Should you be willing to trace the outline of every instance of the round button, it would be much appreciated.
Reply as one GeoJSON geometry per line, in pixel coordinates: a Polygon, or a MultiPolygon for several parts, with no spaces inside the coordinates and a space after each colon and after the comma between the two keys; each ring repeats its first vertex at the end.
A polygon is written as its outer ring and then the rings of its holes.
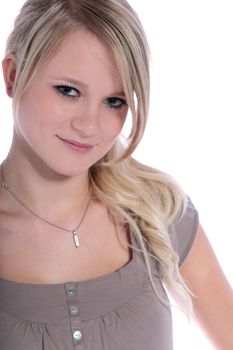
{"type": "Polygon", "coordinates": [[[76,316],[78,313],[78,307],[76,306],[71,306],[70,309],[70,313],[72,316],[76,316]]]}
{"type": "Polygon", "coordinates": [[[74,331],[73,336],[74,340],[79,341],[80,341],[82,337],[82,333],[78,330],[75,330],[77,331],[74,331]]]}
{"type": "Polygon", "coordinates": [[[72,297],[76,295],[76,290],[74,289],[68,289],[67,294],[69,297],[72,297]]]}

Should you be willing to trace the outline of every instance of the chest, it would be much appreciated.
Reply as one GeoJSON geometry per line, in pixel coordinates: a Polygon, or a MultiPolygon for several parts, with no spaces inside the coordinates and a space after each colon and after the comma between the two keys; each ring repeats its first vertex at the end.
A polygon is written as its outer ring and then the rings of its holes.
{"type": "Polygon", "coordinates": [[[72,233],[63,231],[32,220],[8,220],[5,218],[1,220],[0,231],[0,277],[11,280],[28,283],[62,283],[68,281],[81,281],[101,276],[117,270],[128,263],[131,259],[131,252],[128,246],[130,239],[127,229],[123,227],[116,227],[111,221],[106,219],[102,224],[97,225],[96,222],[90,222],[78,232],[80,247],[75,246],[72,233]]]}

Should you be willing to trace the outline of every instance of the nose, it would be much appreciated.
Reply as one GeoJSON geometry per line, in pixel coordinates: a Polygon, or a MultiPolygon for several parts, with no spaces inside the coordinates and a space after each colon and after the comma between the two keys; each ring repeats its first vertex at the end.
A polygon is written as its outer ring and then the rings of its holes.
{"type": "Polygon", "coordinates": [[[86,103],[80,103],[73,116],[71,120],[71,125],[74,130],[81,136],[79,137],[88,138],[92,137],[96,134],[98,126],[99,114],[99,110],[97,105],[96,104],[86,103]]]}

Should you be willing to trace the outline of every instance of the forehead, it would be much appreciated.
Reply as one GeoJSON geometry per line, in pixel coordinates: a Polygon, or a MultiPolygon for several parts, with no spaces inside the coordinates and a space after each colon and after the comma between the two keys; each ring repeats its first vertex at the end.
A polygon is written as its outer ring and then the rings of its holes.
{"type": "Polygon", "coordinates": [[[114,56],[111,48],[91,32],[84,29],[80,29],[67,35],[54,55],[46,64],[43,70],[43,75],[55,75],[59,74],[63,76],[67,76],[81,80],[85,83],[89,84],[90,82],[99,81],[103,84],[122,87],[122,81],[116,65],[114,56]]]}

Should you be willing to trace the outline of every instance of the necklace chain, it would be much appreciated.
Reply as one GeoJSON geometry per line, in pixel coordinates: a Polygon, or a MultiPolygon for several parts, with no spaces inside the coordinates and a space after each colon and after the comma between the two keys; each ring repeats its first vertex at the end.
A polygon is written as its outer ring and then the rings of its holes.
{"type": "Polygon", "coordinates": [[[79,239],[77,233],[78,228],[80,227],[86,215],[86,213],[92,198],[92,192],[91,194],[88,201],[83,214],[79,223],[76,228],[75,228],[71,230],[64,228],[53,223],[52,223],[44,218],[43,218],[37,214],[26,205],[23,201],[18,198],[12,190],[9,184],[6,182],[4,174],[4,169],[3,167],[4,161],[1,165],[1,172],[2,180],[1,187],[8,192],[9,192],[12,197],[28,211],[34,216],[44,222],[56,228],[73,234],[73,239],[76,247],[79,247],[80,245],[79,239]]]}

